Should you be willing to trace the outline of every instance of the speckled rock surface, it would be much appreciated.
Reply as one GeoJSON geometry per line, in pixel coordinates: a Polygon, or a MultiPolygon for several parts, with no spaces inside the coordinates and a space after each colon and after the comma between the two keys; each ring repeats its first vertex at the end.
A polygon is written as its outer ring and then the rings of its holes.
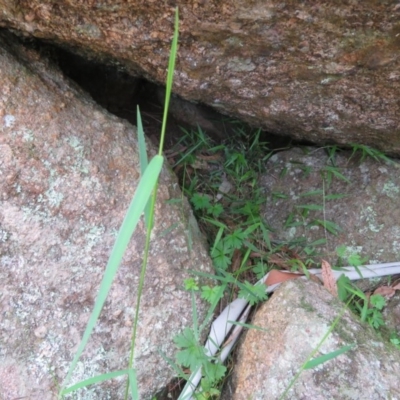
{"type": "Polygon", "coordinates": [[[394,154],[400,154],[400,117],[398,100],[400,95],[400,8],[397,1],[389,1],[309,2],[270,0],[223,1],[219,0],[203,0],[153,1],[133,0],[124,2],[67,0],[0,0],[0,26],[7,27],[26,35],[46,39],[82,54],[123,66],[131,73],[164,83],[174,18],[174,6],[180,6],[180,43],[174,86],[176,93],[187,99],[203,102],[229,115],[237,117],[274,133],[288,135],[317,142],[364,143],[394,154]]]}
{"type": "Polygon", "coordinates": [[[351,152],[344,152],[337,154],[333,165],[324,149],[304,149],[297,148],[274,155],[268,162],[268,171],[260,181],[265,192],[266,200],[263,215],[268,224],[275,230],[274,239],[283,240],[305,239],[309,243],[323,238],[327,242],[318,248],[321,254],[334,264],[337,258],[336,249],[339,245],[347,247],[346,255],[357,254],[371,262],[394,262],[400,260],[400,169],[398,163],[389,164],[368,157],[360,163],[360,157],[356,155],[351,159],[351,152]],[[332,222],[340,228],[335,235],[324,229],[324,221],[332,222]]]}
{"type": "MultiPolygon", "coordinates": [[[[249,330],[240,346],[235,367],[231,381],[225,387],[223,400],[278,400],[313,351],[318,346],[338,315],[342,313],[344,305],[337,300],[322,286],[310,281],[295,280],[284,283],[268,302],[264,303],[257,311],[251,323],[265,330],[249,330]]],[[[285,398],[290,399],[339,399],[343,400],[364,399],[379,400],[400,398],[400,389],[398,379],[400,372],[400,352],[390,345],[381,341],[369,326],[362,325],[350,312],[346,311],[315,355],[317,357],[330,353],[347,345],[355,345],[353,349],[335,358],[312,369],[303,371],[285,398]]]]}
{"type": "MultiPolygon", "coordinates": [[[[5,400],[24,398],[45,400],[54,399],[85,328],[116,235],[139,179],[136,131],[134,127],[103,110],[81,91],[69,84],[55,68],[33,50],[25,50],[9,39],[0,38],[0,217],[0,399],[5,400]]],[[[159,352],[173,358],[175,348],[172,339],[175,334],[192,323],[192,307],[190,295],[182,289],[184,279],[189,276],[188,269],[211,272],[211,264],[201,237],[186,201],[178,205],[166,204],[166,200],[182,197],[176,180],[168,169],[164,169],[161,176],[150,255],[141,307],[137,347],[135,357],[141,398],[148,399],[168,382],[173,374],[159,352]],[[192,247],[189,252],[189,232],[192,236],[192,247]]],[[[117,275],[95,331],[73,377],[73,382],[98,374],[126,368],[145,236],[144,225],[140,222],[117,275]]],[[[123,381],[115,380],[75,395],[73,399],[122,399],[123,381]]],[[[206,310],[204,304],[198,301],[197,308],[200,320],[206,310]]]]}

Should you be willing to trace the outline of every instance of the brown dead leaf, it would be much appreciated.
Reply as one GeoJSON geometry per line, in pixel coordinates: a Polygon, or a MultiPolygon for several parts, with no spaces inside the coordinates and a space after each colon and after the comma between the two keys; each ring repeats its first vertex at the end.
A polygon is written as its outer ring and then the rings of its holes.
{"type": "Polygon", "coordinates": [[[242,262],[242,255],[240,251],[241,250],[235,249],[233,254],[231,266],[231,271],[233,272],[238,271],[242,262]]]}
{"type": "Polygon", "coordinates": [[[221,154],[219,153],[215,153],[217,154],[208,155],[200,154],[198,157],[206,161],[222,161],[223,158],[221,154]]]}
{"type": "Polygon", "coordinates": [[[297,273],[290,273],[284,272],[277,270],[271,270],[267,278],[264,283],[268,286],[271,286],[275,284],[284,282],[288,280],[296,279],[301,277],[305,275],[297,273]]]}
{"type": "Polygon", "coordinates": [[[309,276],[310,280],[311,280],[316,283],[321,284],[322,284],[321,279],[319,279],[319,277],[311,273],[309,273],[309,276]]]}
{"type": "Polygon", "coordinates": [[[333,296],[338,297],[338,292],[337,288],[336,279],[332,271],[332,269],[330,265],[327,261],[323,260],[322,261],[322,278],[324,287],[330,292],[333,296]]]}
{"type": "Polygon", "coordinates": [[[400,290],[400,282],[398,283],[392,287],[394,288],[392,289],[399,290],[400,290]]]}
{"type": "Polygon", "coordinates": [[[291,267],[288,263],[288,262],[281,254],[277,253],[275,253],[268,257],[268,262],[271,264],[273,264],[283,269],[289,270],[291,267]]]}
{"type": "Polygon", "coordinates": [[[387,298],[389,298],[393,296],[395,294],[396,290],[395,288],[388,286],[380,286],[375,290],[373,294],[375,295],[378,294],[383,296],[387,298]]]}

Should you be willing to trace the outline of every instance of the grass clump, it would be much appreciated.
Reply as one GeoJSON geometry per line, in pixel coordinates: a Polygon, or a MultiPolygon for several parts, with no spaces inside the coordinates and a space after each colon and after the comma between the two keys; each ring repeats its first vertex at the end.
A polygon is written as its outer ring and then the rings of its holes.
{"type": "MultiPolygon", "coordinates": [[[[318,225],[324,229],[325,237],[311,243],[299,240],[284,242],[274,240],[274,233],[260,216],[261,207],[266,204],[266,197],[258,183],[261,174],[267,173],[266,168],[267,162],[273,153],[262,139],[260,130],[249,132],[239,129],[236,137],[231,137],[219,144],[213,142],[200,128],[191,132],[187,131],[175,147],[169,153],[169,160],[180,179],[183,191],[190,200],[202,231],[208,238],[216,275],[212,277],[216,282],[216,286],[190,287],[211,303],[218,301],[224,290],[228,292],[227,298],[239,297],[245,299],[252,305],[266,299],[265,287],[252,285],[272,269],[283,269],[303,272],[307,277],[309,267],[321,264],[316,247],[326,244],[328,235],[339,235],[341,227],[325,218],[326,203],[347,197],[344,193],[325,193],[335,179],[352,184],[340,168],[336,166],[336,153],[341,150],[335,146],[327,147],[328,161],[320,170],[323,187],[300,195],[300,199],[309,200],[296,206],[286,220],[285,228],[303,226],[308,229],[318,225]],[[313,213],[321,213],[312,218],[313,213]]],[[[377,329],[383,326],[382,312],[385,302],[381,295],[367,296],[343,277],[338,281],[339,296],[349,308],[358,314],[362,320],[377,329]]],[[[197,359],[197,365],[203,365],[203,380],[198,399],[218,396],[222,375],[208,375],[208,362],[216,368],[219,359],[208,357],[203,351],[202,344],[195,339],[199,336],[192,333],[191,348],[193,352],[189,357],[190,350],[181,337],[176,343],[181,350],[176,362],[193,370],[193,360],[197,359]]],[[[348,160],[358,153],[360,163],[367,157],[386,162],[387,158],[381,153],[364,146],[353,146],[353,153],[348,160]]],[[[305,364],[304,370],[338,356],[352,347],[348,346],[331,354],[325,359],[317,359],[305,364]]],[[[365,261],[357,255],[350,255],[347,264],[359,269],[365,261]]],[[[299,163],[299,167],[306,176],[312,172],[312,167],[299,163]]],[[[272,199],[287,198],[284,193],[272,193],[272,199]]],[[[392,334],[392,343],[398,343],[398,337],[392,334]]],[[[338,249],[339,258],[345,257],[338,249]]],[[[289,171],[282,170],[283,175],[289,171]]]]}

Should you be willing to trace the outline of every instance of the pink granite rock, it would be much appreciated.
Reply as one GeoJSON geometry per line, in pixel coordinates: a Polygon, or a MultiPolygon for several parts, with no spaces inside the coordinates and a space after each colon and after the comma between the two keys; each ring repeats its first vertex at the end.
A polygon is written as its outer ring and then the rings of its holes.
{"type": "MultiPolygon", "coordinates": [[[[139,179],[138,147],[135,128],[100,108],[87,96],[64,78],[58,70],[33,50],[27,50],[6,36],[0,39],[0,213],[0,397],[5,400],[26,397],[33,399],[54,399],[83,333],[115,238],[139,179]]],[[[148,399],[171,379],[173,374],[160,353],[173,357],[175,350],[172,337],[192,322],[192,307],[190,295],[182,289],[184,279],[189,276],[188,270],[210,272],[212,266],[195,220],[185,199],[179,205],[167,204],[166,200],[183,199],[176,180],[168,168],[164,168],[161,175],[149,261],[141,308],[135,359],[141,398],[148,399]]],[[[144,223],[140,222],[115,279],[97,326],[73,377],[73,382],[98,374],[126,368],[145,238],[144,223]]],[[[123,380],[117,379],[80,392],[80,398],[93,399],[120,398],[125,386],[123,380]]],[[[205,305],[198,301],[197,306],[200,320],[205,314],[205,305]]]]}

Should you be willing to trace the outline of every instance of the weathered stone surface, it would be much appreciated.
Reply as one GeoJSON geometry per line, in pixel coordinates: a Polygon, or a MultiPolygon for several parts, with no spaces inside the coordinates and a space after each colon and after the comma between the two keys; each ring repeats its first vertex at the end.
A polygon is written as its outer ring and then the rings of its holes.
{"type": "MultiPolygon", "coordinates": [[[[379,2],[372,0],[357,2],[282,2],[278,0],[250,0],[246,2],[182,0],[173,3],[179,6],[181,19],[179,53],[175,76],[175,91],[186,99],[200,101],[269,131],[315,142],[364,143],[394,154],[400,154],[400,115],[399,110],[400,78],[399,68],[400,62],[400,7],[394,2],[379,2]]],[[[63,0],[55,2],[48,0],[0,0],[0,25],[59,44],[82,54],[122,65],[133,74],[139,74],[158,82],[164,83],[175,10],[168,1],[95,2],[91,1],[63,0]]]]}
{"type": "Polygon", "coordinates": [[[316,357],[330,353],[346,345],[356,345],[353,349],[335,358],[312,369],[303,371],[285,398],[290,399],[339,399],[343,400],[358,399],[398,399],[400,395],[398,379],[400,372],[400,352],[388,344],[381,341],[369,326],[362,325],[350,312],[343,310],[344,305],[334,298],[323,286],[310,281],[297,280],[284,283],[268,302],[264,303],[257,311],[252,323],[264,330],[252,329],[248,331],[240,346],[232,379],[225,389],[223,400],[278,400],[303,364],[320,343],[338,316],[344,312],[340,319],[316,353],[316,357]]]}
{"type": "Polygon", "coordinates": [[[400,211],[398,206],[400,199],[400,187],[399,164],[382,162],[367,157],[364,161],[360,162],[360,157],[356,155],[351,159],[351,152],[343,152],[336,154],[333,165],[324,149],[305,149],[296,148],[274,155],[269,161],[268,171],[261,180],[260,184],[265,189],[266,201],[263,213],[265,220],[275,231],[273,235],[275,239],[283,240],[304,239],[309,243],[319,239],[326,239],[326,244],[320,248],[322,255],[332,263],[336,261],[336,248],[342,245],[348,247],[347,256],[357,253],[371,262],[398,262],[400,253],[400,211]],[[341,229],[336,236],[323,228],[324,221],[333,222],[341,229]],[[305,215],[306,207],[314,207],[319,209],[311,210],[305,215]],[[335,199],[329,196],[344,195],[345,197],[335,199]],[[289,223],[289,215],[293,217],[289,223]]]}
{"type": "MultiPolygon", "coordinates": [[[[4,400],[19,398],[54,399],[85,328],[116,235],[139,179],[136,131],[131,125],[104,111],[81,91],[70,85],[54,67],[32,50],[26,50],[1,38],[0,48],[0,209],[0,397],[4,400]]],[[[142,301],[135,359],[141,398],[147,399],[170,380],[173,374],[159,351],[172,358],[175,350],[172,336],[191,323],[192,307],[190,295],[182,289],[183,279],[189,276],[188,269],[210,272],[212,268],[196,224],[186,200],[179,205],[165,204],[168,199],[182,197],[175,178],[166,167],[161,175],[149,263],[142,301]]],[[[126,368],[136,301],[137,288],[145,239],[145,228],[141,221],[119,270],[95,331],[73,377],[74,382],[97,374],[126,368]]],[[[86,399],[123,399],[124,382],[115,380],[80,394],[86,399]]],[[[200,320],[204,315],[205,305],[199,302],[197,308],[200,320]]]]}
{"type": "Polygon", "coordinates": [[[388,328],[389,332],[394,332],[400,336],[400,295],[398,290],[395,295],[387,301],[387,305],[383,311],[383,315],[385,324],[388,328]]]}

